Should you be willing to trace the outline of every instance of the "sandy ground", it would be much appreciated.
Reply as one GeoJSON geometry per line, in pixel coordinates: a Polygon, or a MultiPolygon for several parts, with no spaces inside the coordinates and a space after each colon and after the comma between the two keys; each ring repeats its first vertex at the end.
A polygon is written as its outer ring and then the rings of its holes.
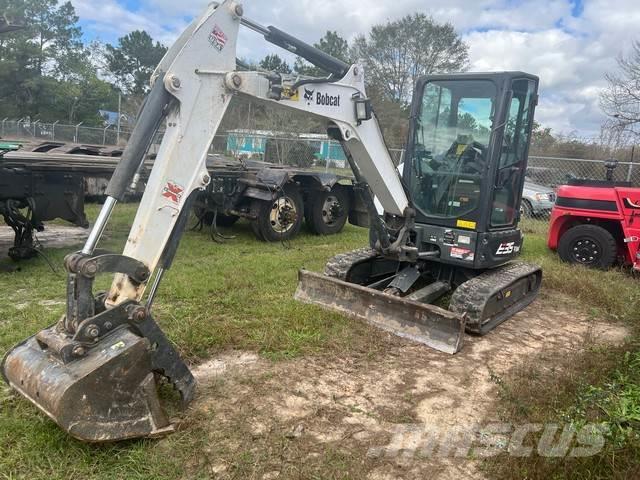
{"type": "MultiPolygon", "coordinates": [[[[416,450],[424,446],[424,437],[410,433],[424,426],[446,431],[456,427],[464,429],[497,421],[492,412],[492,405],[498,398],[497,378],[532,359],[553,366],[554,358],[568,355],[596,342],[620,343],[627,334],[622,327],[587,320],[585,316],[570,312],[560,299],[538,301],[484,338],[468,337],[462,352],[452,356],[383,334],[383,352],[371,353],[360,347],[334,357],[311,357],[274,363],[247,352],[230,352],[195,368],[201,394],[186,419],[210,422],[213,438],[222,445],[206,460],[213,478],[238,478],[231,468],[239,451],[254,448],[258,453],[284,438],[301,445],[289,462],[311,462],[330,448],[348,452],[361,466],[359,476],[374,480],[407,479],[483,479],[476,460],[445,455],[425,455],[416,450]]],[[[255,464],[252,478],[293,478],[282,459],[265,459],[255,464]]]]}
{"type": "MultiPolygon", "coordinates": [[[[61,248],[83,244],[89,234],[90,230],[84,228],[73,226],[51,225],[46,225],[45,231],[36,233],[37,240],[46,248],[61,248]]],[[[9,248],[13,246],[14,238],[14,233],[12,229],[5,225],[0,225],[0,256],[5,256],[9,248]]]]}

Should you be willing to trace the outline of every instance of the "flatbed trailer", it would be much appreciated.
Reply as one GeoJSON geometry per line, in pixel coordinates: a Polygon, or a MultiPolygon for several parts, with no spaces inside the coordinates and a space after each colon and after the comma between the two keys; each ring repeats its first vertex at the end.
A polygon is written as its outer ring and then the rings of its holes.
{"type": "MultiPolygon", "coordinates": [[[[351,177],[330,172],[250,160],[237,160],[218,155],[210,155],[207,164],[211,177],[210,186],[195,199],[194,210],[198,226],[210,228],[214,238],[220,238],[218,227],[230,227],[241,218],[248,219],[257,238],[266,241],[290,240],[298,234],[304,222],[312,233],[327,235],[339,233],[343,228],[357,202],[351,177]]],[[[44,228],[43,222],[60,218],[80,226],[88,226],[84,210],[85,201],[102,201],[107,186],[122,153],[121,148],[49,142],[35,144],[21,143],[21,149],[5,150],[0,159],[0,213],[15,232],[15,243],[9,254],[17,260],[35,256],[33,233],[44,228]]],[[[129,192],[129,199],[136,201],[142,194],[155,157],[152,153],[143,164],[137,189],[129,192]]]]}
{"type": "Polygon", "coordinates": [[[76,172],[50,165],[28,166],[3,161],[0,154],[0,214],[5,222],[14,230],[14,243],[7,254],[16,261],[37,256],[34,232],[43,230],[45,221],[61,218],[79,226],[89,227],[84,211],[84,191],[83,176],[76,172]]]}
{"type": "MultiPolygon", "coordinates": [[[[122,148],[75,144],[67,144],[55,142],[44,142],[35,144],[23,143],[21,149],[5,153],[2,161],[5,166],[19,167],[29,170],[44,169],[80,175],[83,179],[85,200],[95,200],[99,201],[104,198],[107,185],[120,159],[122,148]]],[[[153,164],[153,156],[145,162],[141,175],[145,180],[153,164]]],[[[143,184],[133,195],[141,195],[143,188],[143,184]]]]}
{"type": "MultiPolygon", "coordinates": [[[[44,229],[44,222],[56,219],[61,219],[85,228],[89,226],[84,209],[85,201],[100,201],[122,153],[120,148],[50,142],[32,143],[25,141],[3,141],[4,148],[0,150],[0,213],[5,223],[14,230],[14,244],[7,254],[16,261],[30,258],[37,255],[35,233],[44,229]]],[[[142,173],[146,175],[153,163],[151,159],[145,163],[142,173]]],[[[141,194],[143,188],[134,193],[141,194]]]]}

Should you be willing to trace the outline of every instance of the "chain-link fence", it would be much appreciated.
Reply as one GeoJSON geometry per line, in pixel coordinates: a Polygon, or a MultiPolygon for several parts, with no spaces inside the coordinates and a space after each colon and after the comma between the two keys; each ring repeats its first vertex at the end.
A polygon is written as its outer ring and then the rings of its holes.
{"type": "MultiPolygon", "coordinates": [[[[610,180],[617,182],[627,182],[636,187],[640,187],[640,162],[601,160],[549,156],[529,155],[522,204],[522,228],[525,233],[531,233],[546,236],[548,232],[550,211],[557,196],[556,192],[558,186],[566,184],[573,179],[610,180]]],[[[633,160],[632,154],[628,160],[633,160]]]]}
{"type": "MultiPolygon", "coordinates": [[[[615,182],[628,182],[640,188],[640,162],[635,157],[635,147],[626,145],[620,146],[611,145],[606,138],[582,138],[553,136],[549,135],[534,139],[529,158],[522,204],[522,227],[525,232],[546,235],[548,228],[548,217],[556,197],[557,187],[566,183],[571,179],[587,179],[604,180],[609,175],[615,182]],[[616,164],[607,159],[617,159],[616,164]]],[[[322,134],[276,132],[272,131],[235,129],[215,136],[210,148],[210,153],[229,159],[250,159],[297,167],[303,167],[346,175],[352,175],[344,151],[339,143],[322,134]]],[[[47,141],[102,146],[125,146],[130,136],[131,129],[112,125],[99,128],[86,126],[82,124],[68,125],[60,122],[48,123],[26,119],[14,120],[6,118],[0,121],[0,137],[36,143],[47,141]]],[[[403,149],[389,149],[395,165],[404,162],[405,153],[403,149]]],[[[163,133],[159,132],[151,145],[150,153],[157,153],[163,133]]]]}
{"type": "MultiPolygon", "coordinates": [[[[350,173],[347,157],[340,143],[329,139],[326,135],[309,133],[297,134],[287,134],[280,132],[275,132],[240,130],[234,130],[215,137],[211,147],[211,153],[234,158],[242,158],[258,160],[283,165],[289,165],[307,168],[315,167],[342,173],[350,173]]],[[[396,166],[403,161],[404,149],[390,149],[391,156],[396,166]]]]}
{"type": "Polygon", "coordinates": [[[531,181],[544,186],[555,189],[558,185],[566,184],[571,179],[587,179],[606,180],[609,169],[615,182],[628,182],[640,187],[640,163],[630,162],[615,162],[610,164],[605,160],[598,160],[540,156],[529,156],[527,172],[527,178],[531,181]]]}
{"type": "Polygon", "coordinates": [[[113,125],[102,127],[90,127],[82,124],[70,125],[59,122],[47,123],[36,120],[22,119],[18,120],[6,118],[0,121],[0,138],[11,139],[58,142],[110,146],[125,145],[131,133],[130,129],[113,125]]]}
{"type": "MultiPolygon", "coordinates": [[[[215,136],[210,149],[210,153],[230,158],[258,160],[283,165],[320,169],[345,174],[350,172],[344,152],[339,142],[331,140],[325,135],[317,134],[290,134],[279,132],[235,130],[215,136]]],[[[58,122],[48,123],[37,121],[3,119],[0,123],[0,138],[28,141],[33,143],[54,142],[101,146],[125,146],[130,136],[132,130],[111,125],[100,128],[85,126],[81,124],[69,125],[58,122]]],[[[396,165],[403,161],[404,149],[391,149],[390,153],[396,165]]],[[[163,134],[161,130],[152,143],[150,153],[157,153],[163,134]]]]}
{"type": "MultiPolygon", "coordinates": [[[[233,130],[216,136],[211,146],[211,153],[234,158],[250,158],[274,163],[306,167],[314,166],[329,169],[348,169],[346,157],[339,143],[319,134],[293,134],[255,130],[233,130]]],[[[544,145],[531,149],[537,153],[529,156],[528,181],[553,189],[573,178],[604,179],[606,175],[605,158],[622,157],[614,171],[614,180],[630,182],[640,187],[640,162],[635,161],[633,148],[616,151],[603,147],[596,139],[564,139],[552,146],[544,145]]],[[[103,146],[124,146],[128,140],[131,132],[129,128],[112,125],[101,127],[89,127],[82,124],[70,125],[59,122],[48,123],[26,119],[14,120],[6,118],[0,121],[0,138],[84,144],[103,146]]],[[[404,161],[404,149],[389,149],[394,162],[397,166],[404,161]]],[[[162,137],[162,131],[154,139],[152,153],[156,152],[162,137]]]]}

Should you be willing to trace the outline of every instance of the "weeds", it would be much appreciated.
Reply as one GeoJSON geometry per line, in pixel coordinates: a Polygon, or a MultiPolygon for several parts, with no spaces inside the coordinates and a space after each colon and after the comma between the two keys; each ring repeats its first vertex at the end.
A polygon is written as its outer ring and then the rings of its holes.
{"type": "MultiPolygon", "coordinates": [[[[372,341],[363,325],[333,314],[318,314],[319,309],[293,302],[297,271],[301,266],[319,272],[330,255],[366,245],[367,231],[349,226],[340,237],[299,236],[287,250],[281,244],[266,244],[255,241],[246,223],[234,228],[235,239],[223,245],[212,243],[204,233],[186,232],[174,266],[167,276],[156,302],[155,317],[188,360],[197,361],[228,349],[253,350],[272,360],[358,349],[365,358],[369,357],[372,341]]],[[[12,395],[4,385],[0,385],[0,478],[24,478],[167,479],[184,478],[185,471],[201,473],[203,477],[214,477],[217,466],[208,464],[208,459],[226,456],[238,459],[227,471],[232,478],[250,478],[257,466],[283,468],[281,478],[345,478],[347,470],[367,474],[357,453],[330,447],[310,458],[296,451],[296,444],[285,439],[272,443],[274,436],[253,440],[245,422],[247,415],[226,415],[230,423],[219,435],[232,430],[243,442],[232,452],[222,452],[221,438],[210,438],[193,419],[183,425],[177,433],[160,442],[138,441],[108,446],[90,446],[72,440],[30,404],[12,395]]],[[[610,439],[601,455],[587,459],[551,460],[534,457],[522,459],[500,457],[485,465],[492,478],[638,478],[639,453],[640,355],[637,342],[614,348],[589,348],[577,357],[559,358],[553,371],[538,369],[533,361],[507,376],[493,377],[500,390],[499,414],[510,422],[602,422],[609,425],[610,439]]],[[[640,285],[624,271],[593,272],[564,265],[547,249],[542,224],[524,225],[528,233],[524,251],[525,259],[543,265],[545,291],[559,291],[563,298],[597,317],[624,323],[638,340],[636,323],[640,309],[640,285]]],[[[0,351],[6,351],[14,344],[57,320],[64,310],[64,281],[52,273],[44,260],[36,259],[24,264],[22,272],[0,275],[0,351]]],[[[109,237],[100,247],[119,252],[124,244],[136,205],[123,205],[117,212],[107,231],[109,237]]],[[[68,249],[46,252],[55,264],[60,265],[68,249]]],[[[407,423],[415,419],[405,417],[390,411],[391,419],[407,423]]],[[[109,288],[109,277],[97,281],[97,289],[109,288]]],[[[241,404],[224,406],[233,411],[243,408],[241,404]]],[[[98,207],[90,206],[89,215],[95,217],[98,207]]],[[[556,296],[541,301],[555,301],[556,296]]]]}
{"type": "MultiPolygon", "coordinates": [[[[530,479],[621,479],[640,478],[640,331],[637,321],[640,310],[640,284],[623,268],[605,272],[593,271],[560,263],[557,258],[546,249],[546,238],[538,233],[527,235],[524,253],[527,260],[543,265],[545,291],[552,290],[566,295],[566,299],[595,317],[624,323],[631,335],[627,344],[613,347],[599,347],[589,344],[583,352],[569,358],[556,355],[554,372],[548,372],[536,366],[535,360],[513,371],[505,378],[493,378],[499,388],[500,400],[498,411],[505,421],[515,423],[559,423],[572,424],[579,428],[589,423],[601,424],[607,433],[604,449],[593,457],[552,459],[535,456],[520,458],[503,455],[486,461],[484,467],[493,479],[525,478],[530,479]]],[[[540,232],[540,225],[525,224],[525,231],[540,232]]]]}

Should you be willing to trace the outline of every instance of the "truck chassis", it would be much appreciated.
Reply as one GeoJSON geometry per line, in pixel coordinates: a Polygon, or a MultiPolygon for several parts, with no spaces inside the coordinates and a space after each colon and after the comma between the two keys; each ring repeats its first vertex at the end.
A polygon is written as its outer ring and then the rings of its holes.
{"type": "MultiPolygon", "coordinates": [[[[351,177],[332,173],[250,160],[238,161],[211,154],[206,164],[212,180],[195,202],[196,228],[210,228],[214,240],[222,239],[217,227],[230,227],[241,218],[249,219],[256,238],[265,241],[289,241],[298,234],[304,221],[311,232],[320,235],[336,234],[342,230],[356,201],[351,177]]],[[[6,153],[0,159],[0,214],[15,233],[14,245],[8,253],[13,260],[27,259],[36,255],[34,233],[44,229],[43,222],[59,218],[84,227],[89,226],[84,211],[84,201],[102,201],[105,197],[105,190],[122,153],[120,148],[44,142],[6,153]]],[[[130,200],[140,199],[155,157],[151,154],[141,169],[139,186],[127,196],[130,200]]]]}
{"type": "Polygon", "coordinates": [[[351,178],[327,172],[318,172],[311,170],[256,161],[231,161],[211,155],[206,165],[212,179],[206,190],[199,195],[194,208],[198,227],[210,226],[215,239],[218,226],[227,227],[232,225],[240,218],[250,219],[252,230],[258,239],[266,241],[290,240],[298,233],[304,220],[309,230],[318,235],[329,235],[339,233],[343,228],[349,216],[350,208],[354,203],[354,192],[351,178]]]}

